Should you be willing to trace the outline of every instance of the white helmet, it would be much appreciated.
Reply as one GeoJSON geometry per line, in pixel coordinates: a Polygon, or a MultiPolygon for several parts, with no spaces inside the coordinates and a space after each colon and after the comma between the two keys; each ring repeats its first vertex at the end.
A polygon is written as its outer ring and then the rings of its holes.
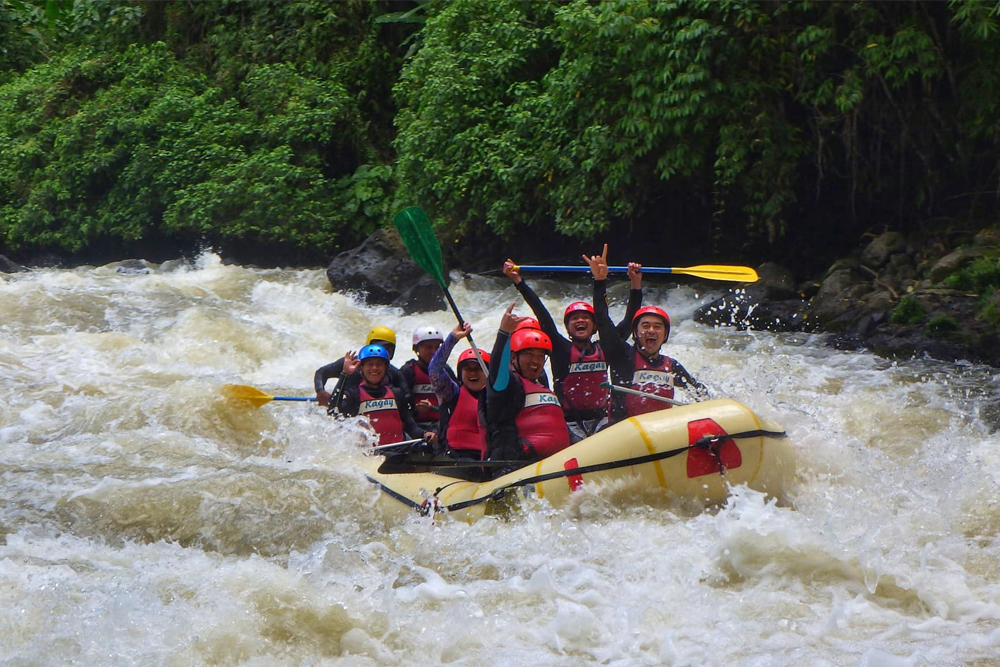
{"type": "Polygon", "coordinates": [[[437,328],[428,326],[424,327],[420,327],[415,330],[412,337],[412,344],[414,348],[421,342],[433,340],[444,342],[444,337],[437,328]]]}

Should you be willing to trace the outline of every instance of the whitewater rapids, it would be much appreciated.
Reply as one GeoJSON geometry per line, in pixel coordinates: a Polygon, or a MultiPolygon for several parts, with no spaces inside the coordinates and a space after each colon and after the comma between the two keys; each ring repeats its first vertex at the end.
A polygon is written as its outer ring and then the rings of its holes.
{"type": "MultiPolygon", "coordinates": [[[[740,487],[723,508],[702,512],[671,504],[621,503],[621,494],[585,488],[568,508],[528,507],[509,520],[487,518],[472,524],[418,518],[386,524],[373,509],[377,491],[360,473],[366,431],[357,420],[334,421],[313,404],[273,402],[254,410],[224,397],[223,384],[247,384],[276,395],[311,395],[314,369],[362,345],[371,326],[390,326],[400,339],[394,364],[409,358],[408,337],[417,325],[455,326],[450,311],[408,316],[331,292],[322,270],[267,270],[223,264],[219,256],[205,252],[194,264],[172,263],[141,274],[111,265],[0,276],[0,665],[69,665],[567,665],[919,666],[1000,664],[1000,440],[984,417],[1000,390],[992,368],[921,360],[895,362],[826,346],[821,337],[706,328],[691,321],[693,311],[725,288],[720,283],[648,286],[644,303],[666,306],[675,324],[666,350],[720,397],[731,397],[784,426],[798,449],[798,475],[787,497],[777,502],[740,487]]],[[[451,290],[481,347],[489,349],[503,309],[518,298],[511,284],[492,278],[458,279],[451,290]]],[[[584,281],[531,281],[558,319],[566,302],[590,296],[584,281]]],[[[622,314],[627,284],[614,284],[612,315],[622,314]]]]}

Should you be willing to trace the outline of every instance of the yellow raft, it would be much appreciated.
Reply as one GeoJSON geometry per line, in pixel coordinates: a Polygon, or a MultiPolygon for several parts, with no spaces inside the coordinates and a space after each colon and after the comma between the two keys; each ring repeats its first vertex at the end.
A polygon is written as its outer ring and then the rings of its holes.
{"type": "Polygon", "coordinates": [[[508,507],[520,497],[534,495],[557,507],[568,502],[570,494],[586,486],[624,484],[661,495],[695,501],[708,505],[720,503],[728,497],[730,487],[741,484],[779,498],[795,469],[794,449],[780,426],[757,416],[748,408],[735,400],[721,399],[680,406],[627,419],[545,459],[486,482],[469,481],[437,472],[379,472],[383,457],[373,457],[368,464],[367,478],[380,488],[379,506],[385,516],[393,517],[413,513],[445,512],[460,520],[470,521],[508,507]]]}

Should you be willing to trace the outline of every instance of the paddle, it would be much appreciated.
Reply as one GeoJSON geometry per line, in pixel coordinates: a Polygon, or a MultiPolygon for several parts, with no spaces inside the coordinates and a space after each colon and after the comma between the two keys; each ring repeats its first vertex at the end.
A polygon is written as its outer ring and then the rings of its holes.
{"type": "MultiPolygon", "coordinates": [[[[700,265],[692,267],[682,268],[644,267],[641,272],[649,274],[677,274],[688,275],[713,280],[741,282],[754,282],[758,280],[758,276],[755,270],[748,267],[717,265],[700,265]]],[[[519,271],[553,272],[590,272],[590,266],[559,266],[534,265],[514,267],[519,271]]],[[[629,268],[625,266],[608,266],[609,273],[625,273],[629,268]]]]}
{"type": "MultiPolygon", "coordinates": [[[[443,260],[440,246],[425,212],[419,206],[412,206],[399,211],[394,218],[394,224],[409,252],[416,263],[435,280],[443,292],[460,326],[465,322],[460,313],[457,306],[449,292],[443,271],[443,260]]],[[[476,358],[484,372],[488,374],[488,370],[471,335],[467,337],[476,358]]]]}
{"type": "Polygon", "coordinates": [[[422,438],[419,438],[381,445],[371,447],[369,451],[374,452],[384,450],[401,446],[414,444],[422,442],[424,440],[422,438]]]}
{"type": "Polygon", "coordinates": [[[227,384],[223,386],[223,392],[229,397],[247,401],[258,407],[275,400],[282,401],[296,401],[303,402],[316,401],[316,397],[307,397],[277,396],[269,395],[258,389],[251,386],[227,384]]]}
{"type": "Polygon", "coordinates": [[[600,385],[602,388],[606,388],[623,393],[635,395],[667,403],[678,406],[688,405],[689,404],[672,399],[628,388],[622,387],[605,382],[600,385]]]}

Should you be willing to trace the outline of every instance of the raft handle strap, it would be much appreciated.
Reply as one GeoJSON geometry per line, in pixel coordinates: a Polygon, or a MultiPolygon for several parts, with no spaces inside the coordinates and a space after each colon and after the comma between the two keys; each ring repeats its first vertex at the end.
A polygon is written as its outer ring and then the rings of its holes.
{"type": "Polygon", "coordinates": [[[549,480],[648,463],[673,457],[695,447],[711,448],[713,444],[732,439],[743,439],[757,437],[786,438],[788,433],[763,430],[755,430],[739,433],[714,436],[704,436],[694,443],[680,448],[654,454],[563,470],[518,480],[495,490],[486,496],[450,505],[443,508],[448,511],[464,509],[494,499],[499,500],[507,490],[549,480]]]}

